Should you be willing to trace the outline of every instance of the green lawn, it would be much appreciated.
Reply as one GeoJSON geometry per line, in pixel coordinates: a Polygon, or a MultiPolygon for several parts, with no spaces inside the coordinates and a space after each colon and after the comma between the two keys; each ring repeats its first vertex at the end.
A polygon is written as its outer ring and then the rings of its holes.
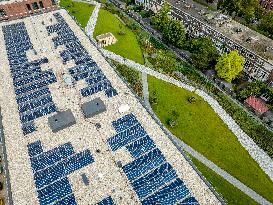
{"type": "Polygon", "coordinates": [[[229,205],[258,205],[258,203],[238,189],[217,174],[212,170],[208,168],[195,158],[191,158],[192,161],[198,169],[214,188],[223,198],[229,205]]]}
{"type": "Polygon", "coordinates": [[[177,87],[173,85],[149,76],[148,79],[150,96],[155,90],[158,102],[157,105],[152,105],[153,110],[160,119],[169,129],[172,133],[219,166],[245,184],[270,201],[273,202],[273,196],[272,192],[273,188],[273,183],[269,178],[260,168],[238,141],[235,135],[233,134],[212,109],[203,99],[196,95],[183,89],[177,87]],[[178,125],[176,127],[172,128],[167,125],[167,121],[172,116],[173,110],[179,113],[177,120],[178,125]],[[195,96],[198,101],[194,104],[189,103],[187,99],[191,96],[195,96]]]}
{"type": "Polygon", "coordinates": [[[82,27],[83,28],[85,28],[90,17],[94,8],[94,6],[90,4],[68,0],[61,0],[60,2],[60,6],[66,9],[69,13],[71,15],[75,17],[77,21],[82,27]]]}
{"type": "Polygon", "coordinates": [[[139,63],[142,64],[144,63],[141,49],[136,38],[135,34],[120,21],[116,16],[109,12],[105,10],[101,9],[99,12],[99,14],[97,22],[94,33],[94,38],[99,35],[105,33],[110,32],[118,39],[117,43],[109,46],[105,47],[106,49],[124,57],[130,59],[139,63]],[[126,34],[124,35],[120,35],[119,32],[122,31],[126,34]],[[122,26],[121,28],[119,27],[122,26]]]}

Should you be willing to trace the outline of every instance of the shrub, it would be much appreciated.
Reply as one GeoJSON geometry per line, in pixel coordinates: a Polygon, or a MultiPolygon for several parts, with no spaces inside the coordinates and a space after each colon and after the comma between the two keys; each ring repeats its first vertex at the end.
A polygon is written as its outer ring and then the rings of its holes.
{"type": "Polygon", "coordinates": [[[156,105],[158,104],[157,92],[155,91],[153,91],[149,98],[151,98],[149,100],[151,104],[156,105]]]}
{"type": "Polygon", "coordinates": [[[120,35],[124,35],[127,34],[123,31],[119,31],[118,34],[120,35]]]}
{"type": "Polygon", "coordinates": [[[166,50],[166,49],[165,45],[161,42],[157,40],[157,39],[152,36],[151,36],[149,40],[152,45],[157,49],[161,49],[166,50]]]}
{"type": "Polygon", "coordinates": [[[196,98],[193,96],[192,96],[188,98],[188,101],[192,104],[196,103],[196,98]]]}
{"type": "Polygon", "coordinates": [[[170,118],[167,120],[167,124],[171,127],[173,128],[174,127],[178,125],[176,120],[172,119],[174,118],[170,118]]]}

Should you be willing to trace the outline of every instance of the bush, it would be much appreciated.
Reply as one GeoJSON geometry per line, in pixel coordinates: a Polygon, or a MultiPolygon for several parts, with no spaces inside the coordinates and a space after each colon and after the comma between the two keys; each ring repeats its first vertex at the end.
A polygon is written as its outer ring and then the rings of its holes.
{"type": "Polygon", "coordinates": [[[154,15],[154,12],[150,10],[146,11],[147,10],[142,10],[140,13],[140,14],[142,17],[143,18],[148,18],[154,15]]]}
{"type": "Polygon", "coordinates": [[[154,47],[154,48],[159,49],[167,50],[166,49],[166,48],[164,44],[152,36],[151,36],[149,40],[150,42],[154,47]]]}
{"type": "Polygon", "coordinates": [[[173,128],[174,127],[178,125],[177,120],[178,116],[179,118],[179,113],[176,111],[174,110],[171,112],[171,116],[167,119],[167,124],[171,127],[173,128]]]}
{"type": "Polygon", "coordinates": [[[192,104],[196,103],[196,98],[193,96],[192,96],[188,98],[188,101],[192,104]]]}
{"type": "Polygon", "coordinates": [[[120,35],[124,35],[127,34],[123,31],[119,31],[118,34],[120,35]]]}
{"type": "Polygon", "coordinates": [[[167,124],[171,127],[172,127],[172,128],[177,126],[178,125],[176,120],[175,120],[172,118],[171,118],[167,120],[167,124]]]}
{"type": "Polygon", "coordinates": [[[158,104],[157,92],[155,91],[153,91],[149,98],[151,98],[149,100],[151,104],[156,105],[158,104]]]}

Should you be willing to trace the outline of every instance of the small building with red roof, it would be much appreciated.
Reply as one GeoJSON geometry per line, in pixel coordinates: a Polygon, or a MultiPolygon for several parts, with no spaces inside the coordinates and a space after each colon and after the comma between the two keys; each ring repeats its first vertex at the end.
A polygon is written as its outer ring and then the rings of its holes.
{"type": "Polygon", "coordinates": [[[253,110],[256,114],[260,116],[261,115],[269,110],[269,109],[266,104],[263,100],[254,96],[252,96],[248,97],[245,101],[245,105],[253,110]]]}

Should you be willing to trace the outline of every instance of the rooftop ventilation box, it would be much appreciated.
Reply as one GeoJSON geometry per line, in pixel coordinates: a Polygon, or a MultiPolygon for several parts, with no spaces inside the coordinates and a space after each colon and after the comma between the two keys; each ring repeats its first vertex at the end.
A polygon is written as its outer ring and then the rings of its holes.
{"type": "Polygon", "coordinates": [[[106,111],[106,107],[102,100],[99,98],[97,98],[93,100],[82,104],[81,108],[85,117],[85,118],[89,118],[104,112],[106,111]]]}
{"type": "Polygon", "coordinates": [[[76,124],[76,121],[74,116],[70,109],[65,111],[60,112],[48,118],[48,122],[50,127],[54,133],[64,129],[73,125],[76,124]]]}

